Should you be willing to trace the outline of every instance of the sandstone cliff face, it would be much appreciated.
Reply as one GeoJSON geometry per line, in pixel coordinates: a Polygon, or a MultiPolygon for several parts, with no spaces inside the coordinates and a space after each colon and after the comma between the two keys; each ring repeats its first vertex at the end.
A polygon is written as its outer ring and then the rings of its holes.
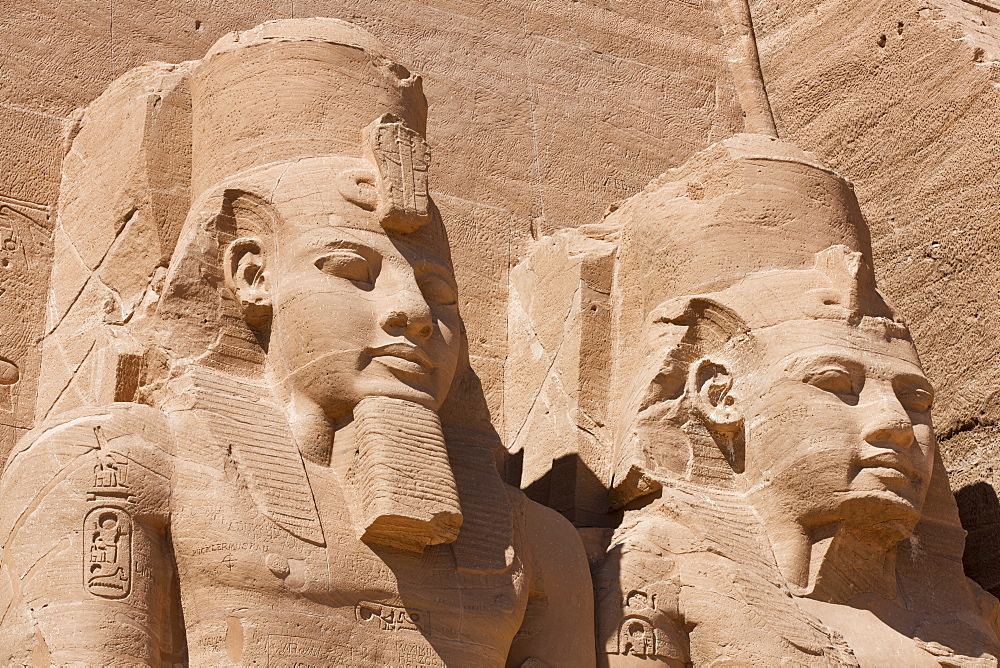
{"type": "MultiPolygon", "coordinates": [[[[507,340],[509,268],[523,257],[533,237],[599,220],[608,204],[638,192],[652,178],[709,144],[744,129],[739,103],[725,72],[712,65],[714,32],[693,30],[682,18],[704,7],[698,0],[674,0],[663,6],[631,0],[513,0],[499,3],[446,0],[386,4],[372,0],[261,0],[227,4],[190,0],[164,6],[136,1],[7,3],[0,21],[0,157],[0,225],[7,262],[0,271],[0,356],[9,364],[0,380],[0,433],[4,451],[35,422],[35,384],[57,197],[66,146],[80,119],[74,110],[93,101],[117,76],[149,60],[175,62],[200,57],[220,35],[270,19],[321,15],[342,17],[367,27],[425,76],[432,121],[427,133],[439,168],[431,187],[450,229],[474,369],[482,380],[494,422],[509,441],[518,433],[503,395],[507,340]],[[698,44],[685,43],[685,57],[676,49],[678,34],[693,35],[698,44]]],[[[986,551],[991,530],[1000,520],[993,490],[1000,394],[995,384],[1000,316],[997,283],[998,153],[1000,5],[977,0],[799,1],[756,0],[751,3],[764,75],[779,132],[852,180],[871,227],[880,285],[910,323],[924,366],[939,390],[934,417],[973,549],[986,551]]],[[[979,580],[992,588],[1000,579],[986,564],[979,580]]]]}

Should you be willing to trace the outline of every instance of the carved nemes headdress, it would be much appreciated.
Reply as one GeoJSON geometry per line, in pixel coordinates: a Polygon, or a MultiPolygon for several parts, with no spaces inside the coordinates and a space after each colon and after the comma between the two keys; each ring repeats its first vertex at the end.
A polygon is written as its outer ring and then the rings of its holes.
{"type": "Polygon", "coordinates": [[[869,233],[851,184],[790,143],[761,135],[738,135],[706,149],[680,167],[664,174],[614,212],[607,222],[621,227],[612,298],[614,351],[613,394],[618,421],[615,437],[612,503],[619,506],[656,488],[651,472],[727,487],[734,471],[739,472],[738,453],[713,447],[697,448],[698,436],[679,429],[686,421],[682,399],[689,366],[700,357],[714,352],[750,331],[798,318],[827,318],[879,325],[885,334],[909,336],[875,286],[869,233]],[[677,430],[661,429],[657,444],[635,435],[635,423],[640,413],[656,412],[658,423],[676,421],[677,430]]]}

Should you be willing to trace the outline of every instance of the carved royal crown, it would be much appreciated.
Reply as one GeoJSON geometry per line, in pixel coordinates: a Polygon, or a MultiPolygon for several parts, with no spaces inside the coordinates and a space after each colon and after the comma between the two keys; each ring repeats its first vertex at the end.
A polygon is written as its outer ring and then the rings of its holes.
{"type": "Polygon", "coordinates": [[[191,80],[193,152],[192,176],[194,196],[229,176],[261,165],[324,155],[365,156],[361,133],[376,119],[390,113],[422,143],[425,131],[427,107],[420,77],[394,61],[381,43],[360,27],[333,18],[269,22],[248,31],[232,33],[220,39],[194,69],[191,80]]]}

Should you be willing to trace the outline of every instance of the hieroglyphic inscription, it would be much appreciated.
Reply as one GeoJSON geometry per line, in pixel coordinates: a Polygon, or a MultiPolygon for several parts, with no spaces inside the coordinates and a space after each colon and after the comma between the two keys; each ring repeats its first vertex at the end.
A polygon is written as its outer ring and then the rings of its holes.
{"type": "Polygon", "coordinates": [[[18,230],[31,223],[31,219],[23,213],[6,204],[0,204],[0,268],[9,268],[12,264],[12,255],[18,254],[26,261],[23,245],[20,241],[18,230]]]}
{"type": "Polygon", "coordinates": [[[356,607],[356,617],[360,622],[377,625],[379,629],[386,631],[411,630],[418,631],[426,627],[427,621],[426,613],[416,610],[408,610],[404,607],[382,604],[366,601],[360,601],[356,607]]]}
{"type": "Polygon", "coordinates": [[[617,195],[627,197],[641,190],[643,186],[638,186],[621,177],[613,175],[608,175],[603,180],[601,187],[611,191],[617,195]]]}
{"type": "Polygon", "coordinates": [[[631,655],[642,657],[655,657],[655,635],[651,623],[647,620],[637,616],[630,616],[623,619],[620,626],[618,636],[618,654],[631,655]]]}
{"type": "Polygon", "coordinates": [[[99,425],[93,430],[99,446],[96,462],[93,469],[94,475],[94,483],[88,494],[88,500],[92,501],[102,497],[109,497],[129,499],[132,495],[128,484],[128,459],[126,455],[111,450],[99,425]]]}
{"type": "Polygon", "coordinates": [[[129,503],[132,497],[129,487],[128,474],[128,457],[111,449],[100,426],[94,426],[94,433],[98,446],[93,472],[94,480],[86,500],[102,504],[89,510],[84,521],[84,587],[92,594],[99,597],[113,599],[125,598],[130,594],[134,568],[132,556],[132,520],[128,511],[118,505],[105,505],[109,502],[129,503]]]}
{"type": "MultiPolygon", "coordinates": [[[[662,618],[667,608],[675,608],[677,587],[665,582],[657,582],[649,588],[633,589],[624,594],[621,599],[622,616],[618,622],[616,633],[606,648],[607,653],[649,658],[660,656],[657,651],[667,649],[658,645],[658,636],[665,631],[658,630],[656,619],[662,618]]],[[[670,642],[667,638],[660,637],[660,641],[670,642]]]]}
{"type": "MultiPolygon", "coordinates": [[[[37,204],[0,195],[0,272],[0,276],[6,276],[6,272],[26,273],[35,265],[47,269],[41,262],[42,258],[29,258],[29,246],[34,245],[40,227],[47,243],[50,213],[47,206],[37,204]]],[[[8,290],[5,284],[0,292],[1,298],[8,290]]]]}
{"type": "Polygon", "coordinates": [[[113,452],[102,452],[99,456],[99,460],[94,469],[95,480],[94,489],[106,494],[127,491],[127,459],[113,452]]]}
{"type": "Polygon", "coordinates": [[[656,595],[640,590],[631,590],[623,598],[623,610],[627,613],[620,622],[617,637],[618,642],[617,653],[642,657],[654,657],[656,648],[655,633],[649,616],[653,613],[656,607],[656,595]]]}
{"type": "Polygon", "coordinates": [[[84,585],[90,593],[101,598],[118,599],[127,597],[131,591],[132,571],[131,543],[132,539],[132,524],[130,516],[124,509],[108,506],[90,509],[84,521],[84,585]]]}

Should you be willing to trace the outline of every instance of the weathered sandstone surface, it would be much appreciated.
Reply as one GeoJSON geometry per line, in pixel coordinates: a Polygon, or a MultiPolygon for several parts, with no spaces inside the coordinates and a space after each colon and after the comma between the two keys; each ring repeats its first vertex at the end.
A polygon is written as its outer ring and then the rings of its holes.
{"type": "Polygon", "coordinates": [[[13,661],[267,662],[563,665],[593,662],[587,554],[595,590],[598,664],[799,661],[856,664],[996,665],[996,599],[999,592],[1000,320],[1000,5],[988,0],[666,0],[357,1],[259,0],[241,3],[41,0],[0,9],[0,458],[13,453],[3,478],[0,643],[13,661]],[[327,215],[330,254],[308,260],[317,275],[294,274],[293,249],[327,215]],[[843,351],[822,360],[781,366],[820,345],[843,351]],[[110,628],[115,614],[141,621],[133,634],[110,628]],[[89,633],[106,633],[113,650],[93,649],[89,633]],[[557,620],[545,617],[557,600],[573,610],[557,620]],[[793,369],[802,388],[778,398],[793,369]],[[360,289],[328,288],[329,275],[360,289]],[[789,459],[796,443],[814,458],[789,459]],[[724,619],[726,600],[744,606],[724,619]]]}

